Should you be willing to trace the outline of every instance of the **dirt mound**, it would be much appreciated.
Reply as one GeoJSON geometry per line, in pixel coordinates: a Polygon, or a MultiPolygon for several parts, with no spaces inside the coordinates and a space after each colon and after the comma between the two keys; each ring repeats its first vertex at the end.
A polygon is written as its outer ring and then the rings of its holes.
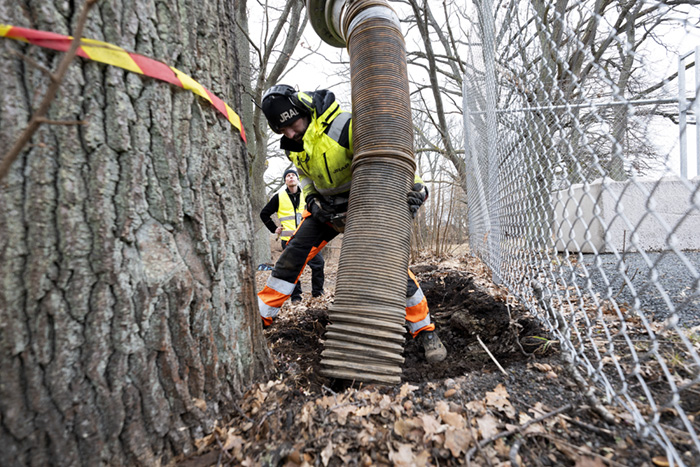
{"type": "Polygon", "coordinates": [[[506,367],[512,363],[526,359],[537,348],[527,344],[530,336],[547,336],[545,329],[522,308],[508,308],[504,302],[497,300],[482,290],[468,273],[457,270],[441,270],[434,268],[420,268],[416,273],[431,310],[431,315],[441,338],[448,351],[446,360],[437,364],[428,364],[423,357],[417,342],[409,337],[406,343],[404,354],[405,358],[403,380],[411,382],[429,381],[464,375],[474,371],[497,370],[496,364],[479,343],[479,338],[502,366],[506,367]]]}
{"type": "MultiPolygon", "coordinates": [[[[413,268],[430,306],[431,314],[441,339],[448,350],[448,356],[444,361],[436,364],[427,362],[417,341],[406,332],[402,381],[415,383],[459,376],[473,372],[498,371],[497,365],[484,349],[485,345],[499,364],[506,367],[515,362],[524,360],[538,347],[531,344],[531,336],[545,337],[547,334],[543,327],[522,308],[510,308],[482,290],[471,275],[461,270],[441,269],[434,265],[421,265],[413,268]]],[[[325,327],[329,322],[326,301],[309,301],[303,306],[290,306],[265,333],[274,352],[292,358],[293,362],[285,358],[280,362],[282,371],[291,371],[285,366],[293,363],[294,370],[302,368],[306,379],[313,388],[325,386],[336,388],[344,383],[330,380],[320,374],[320,355],[323,349],[322,340],[325,327]]]]}
{"type": "MultiPolygon", "coordinates": [[[[566,375],[554,345],[546,346],[547,334],[539,323],[523,309],[510,304],[514,300],[487,280],[486,274],[465,259],[446,266],[440,263],[413,266],[430,306],[432,316],[449,354],[444,362],[428,365],[416,343],[408,336],[404,349],[403,382],[394,386],[348,383],[323,377],[319,372],[324,331],[329,323],[327,310],[333,299],[332,291],[322,298],[306,298],[302,305],[285,304],[274,324],[265,331],[277,372],[270,381],[254,384],[237,402],[231,417],[198,442],[198,454],[182,461],[181,466],[240,465],[290,466],[299,465],[508,465],[652,465],[651,458],[666,461],[660,449],[637,435],[627,413],[615,411],[615,424],[605,423],[587,403],[580,390],[566,375]]],[[[685,460],[691,466],[690,449],[685,460]]]]}

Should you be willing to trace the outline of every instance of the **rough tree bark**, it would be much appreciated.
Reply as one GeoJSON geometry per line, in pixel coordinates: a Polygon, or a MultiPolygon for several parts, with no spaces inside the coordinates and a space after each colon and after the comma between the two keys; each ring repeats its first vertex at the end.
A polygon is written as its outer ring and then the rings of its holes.
{"type": "MultiPolygon", "coordinates": [[[[77,58],[70,68],[47,118],[62,121],[86,120],[85,125],[42,125],[0,186],[0,465],[154,465],[194,451],[194,440],[213,430],[215,422],[235,407],[236,396],[251,382],[264,374],[269,358],[261,331],[255,298],[247,155],[238,133],[206,102],[187,91],[113,67],[77,58]]],[[[98,2],[90,14],[84,37],[103,40],[163,61],[192,76],[236,109],[241,104],[239,65],[234,36],[234,0],[119,0],[98,2]]],[[[0,157],[24,128],[48,84],[46,74],[31,61],[53,70],[62,54],[0,38],[0,62],[4,71],[0,91],[0,157]]],[[[71,35],[81,2],[13,0],[0,0],[1,22],[71,35]]]]}

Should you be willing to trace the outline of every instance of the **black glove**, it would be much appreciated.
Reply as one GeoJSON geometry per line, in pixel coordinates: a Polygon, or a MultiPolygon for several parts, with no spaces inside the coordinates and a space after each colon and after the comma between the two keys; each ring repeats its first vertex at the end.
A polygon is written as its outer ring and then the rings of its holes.
{"type": "Polygon", "coordinates": [[[331,216],[331,212],[325,210],[322,206],[320,200],[313,198],[307,202],[307,208],[312,215],[318,222],[325,223],[330,221],[331,216]]]}
{"type": "Polygon", "coordinates": [[[420,183],[415,183],[412,188],[412,190],[408,192],[407,197],[408,204],[413,218],[415,218],[419,209],[424,202],[428,197],[428,192],[427,188],[424,184],[420,183]]]}

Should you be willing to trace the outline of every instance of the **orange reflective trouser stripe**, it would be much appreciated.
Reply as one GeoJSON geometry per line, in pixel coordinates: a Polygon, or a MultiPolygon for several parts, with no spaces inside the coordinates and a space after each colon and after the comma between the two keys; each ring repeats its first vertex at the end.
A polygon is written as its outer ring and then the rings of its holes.
{"type": "MultiPolygon", "coordinates": [[[[414,338],[422,330],[434,330],[435,326],[431,321],[427,301],[413,273],[409,269],[408,276],[406,307],[406,314],[405,318],[409,325],[409,330],[414,338]]],[[[266,286],[258,294],[258,303],[261,316],[266,325],[272,324],[272,319],[276,317],[283,303],[290,297],[300,274],[293,283],[271,276],[268,279],[266,286]]],[[[325,246],[325,242],[319,247],[314,247],[309,254],[305,263],[312,258],[325,246]]]]}
{"type": "MultiPolygon", "coordinates": [[[[258,300],[259,310],[264,323],[268,326],[277,315],[284,302],[291,296],[305,266],[324,246],[338,234],[330,225],[320,223],[316,220],[305,210],[302,221],[279,258],[264,288],[258,294],[258,300]]],[[[405,319],[408,323],[409,330],[414,338],[422,330],[434,330],[435,326],[431,321],[427,301],[413,273],[408,269],[405,319]]]]}
{"type": "MultiPolygon", "coordinates": [[[[272,324],[272,319],[276,317],[285,301],[290,297],[301,275],[302,268],[293,283],[285,280],[271,276],[268,279],[266,285],[258,294],[258,304],[261,317],[266,325],[272,324]]],[[[319,247],[314,247],[310,252],[303,266],[304,266],[325,246],[325,242],[319,247]]]]}
{"type": "Polygon", "coordinates": [[[420,332],[426,330],[430,331],[435,329],[435,325],[431,322],[427,300],[414,275],[409,268],[408,275],[406,307],[406,320],[409,326],[409,330],[414,338],[420,332]]]}
{"type": "Polygon", "coordinates": [[[292,294],[305,266],[312,259],[324,248],[328,241],[339,234],[329,226],[321,226],[316,222],[307,217],[302,220],[297,230],[287,244],[276,264],[265,286],[258,294],[258,301],[259,311],[264,323],[268,325],[272,323],[272,319],[277,316],[282,305],[292,294]]]}
{"type": "Polygon", "coordinates": [[[318,247],[313,247],[307,257],[305,261],[301,270],[297,276],[295,283],[299,280],[304,269],[310,260],[311,260],[324,248],[327,243],[327,242],[323,241],[318,247]]]}
{"type": "Polygon", "coordinates": [[[291,283],[271,276],[268,279],[266,286],[258,294],[258,301],[259,311],[263,321],[267,325],[272,324],[272,320],[278,313],[280,308],[286,299],[290,297],[295,287],[295,283],[291,283]]]}

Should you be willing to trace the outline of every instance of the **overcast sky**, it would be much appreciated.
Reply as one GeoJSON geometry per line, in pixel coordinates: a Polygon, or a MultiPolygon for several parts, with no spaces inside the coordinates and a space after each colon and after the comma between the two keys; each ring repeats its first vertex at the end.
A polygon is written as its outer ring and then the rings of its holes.
{"type": "MultiPolygon", "coordinates": [[[[280,81],[303,91],[309,91],[319,89],[332,89],[344,109],[351,111],[349,75],[346,65],[340,65],[341,61],[347,63],[348,57],[346,50],[331,46],[322,41],[309,24],[306,29],[300,45],[294,53],[293,58],[302,60],[295,67],[288,71],[280,81]]],[[[666,167],[661,167],[657,173],[661,174],[665,172],[680,173],[679,128],[667,120],[660,120],[649,130],[658,133],[658,151],[667,157],[666,167]]],[[[685,53],[690,52],[700,45],[700,33],[697,28],[692,27],[700,16],[700,8],[688,6],[688,17],[679,17],[679,22],[664,35],[664,41],[676,45],[678,51],[685,53]]],[[[658,80],[677,72],[677,55],[661,47],[653,48],[648,53],[649,60],[648,67],[658,80]]],[[[687,133],[688,149],[688,174],[690,179],[698,173],[696,165],[696,125],[689,125],[687,133]]],[[[270,159],[271,164],[266,174],[266,179],[277,179],[288,165],[284,159],[270,159]]],[[[259,7],[255,2],[251,4],[250,28],[255,38],[256,25],[253,18],[262,18],[261,12],[254,9],[259,7]]],[[[694,95],[695,81],[695,72],[692,68],[686,74],[688,97],[694,95]]],[[[669,87],[676,90],[677,80],[669,87]]],[[[466,5],[471,5],[471,0],[464,0],[466,5]]],[[[397,8],[400,4],[393,2],[392,7],[397,8]]],[[[694,122],[694,117],[688,120],[694,122]]]]}

